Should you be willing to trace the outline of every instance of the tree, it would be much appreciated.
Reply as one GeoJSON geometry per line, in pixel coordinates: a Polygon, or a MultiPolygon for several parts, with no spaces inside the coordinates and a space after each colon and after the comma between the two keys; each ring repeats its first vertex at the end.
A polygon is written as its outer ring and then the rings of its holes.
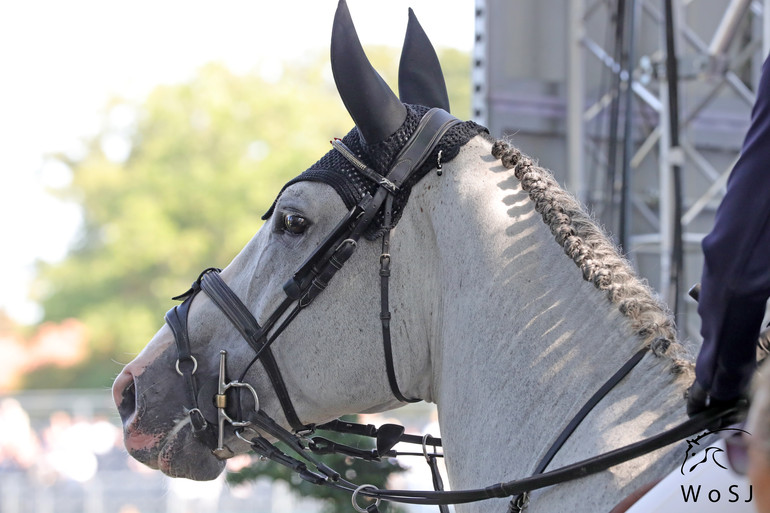
{"type": "MultiPolygon", "coordinates": [[[[45,294],[42,298],[46,321],[77,317],[89,327],[93,359],[125,361],[143,347],[162,322],[162,314],[172,305],[168,297],[186,289],[199,271],[208,266],[225,266],[261,226],[261,217],[285,181],[306,168],[328,149],[328,138],[345,133],[350,128],[319,63],[290,69],[279,83],[270,83],[256,75],[236,76],[217,64],[204,67],[189,84],[158,87],[141,106],[115,100],[107,109],[107,123],[102,134],[88,143],[88,152],[81,160],[64,160],[73,170],[73,183],[59,194],[81,204],[85,221],[79,241],[62,263],[42,266],[39,274],[45,294]],[[109,145],[121,137],[130,150],[122,161],[109,154],[109,145]],[[126,114],[134,120],[127,129],[117,130],[108,120],[126,114]]],[[[113,363],[102,372],[106,385],[119,368],[113,363]]]]}

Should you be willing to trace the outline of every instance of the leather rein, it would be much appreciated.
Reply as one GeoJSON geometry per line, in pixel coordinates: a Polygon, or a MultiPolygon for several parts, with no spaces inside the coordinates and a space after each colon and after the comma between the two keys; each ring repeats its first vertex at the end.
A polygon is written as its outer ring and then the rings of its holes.
{"type": "Polygon", "coordinates": [[[563,431],[537,466],[533,476],[474,490],[444,491],[436,463],[436,448],[442,445],[441,439],[405,434],[403,427],[391,424],[375,427],[336,420],[319,426],[303,424],[297,414],[270,346],[301,311],[312,303],[355,251],[358,241],[380,210],[384,208],[382,251],[380,258],[381,294],[381,319],[385,365],[391,392],[401,402],[415,402],[421,399],[405,397],[398,387],[393,362],[388,294],[391,257],[389,250],[394,194],[426,160],[446,132],[460,121],[441,109],[431,109],[423,118],[412,136],[401,151],[387,176],[376,173],[359,160],[338,140],[331,142],[338,151],[378,186],[373,195],[367,194],[346,215],[284,285],[285,298],[262,325],[224,281],[215,267],[204,270],[188,291],[174,298],[183,302],[166,313],[166,321],[174,335],[178,353],[176,371],[184,379],[191,428],[195,437],[211,449],[216,458],[225,459],[235,455],[224,443],[225,423],[233,426],[236,436],[247,443],[257,454],[295,470],[303,480],[351,492],[354,509],[363,512],[377,512],[380,500],[425,505],[438,505],[443,513],[447,505],[514,496],[509,511],[519,512],[526,506],[530,491],[593,474],[648,453],[702,431],[724,417],[738,413],[738,409],[708,410],[669,430],[641,441],[559,469],[545,472],[546,467],[566,440],[599,401],[642,360],[649,348],[642,348],[594,394],[563,431]],[[216,395],[205,397],[199,389],[196,377],[198,363],[191,351],[188,329],[188,313],[193,300],[202,290],[229,320],[254,351],[254,356],[238,379],[227,381],[226,352],[221,350],[216,395]],[[400,454],[392,448],[399,442],[419,444],[433,474],[435,491],[383,490],[367,484],[359,486],[342,478],[340,474],[310,455],[335,453],[375,461],[400,454]],[[243,378],[257,361],[262,363],[293,433],[286,430],[261,410],[257,393],[243,378]],[[376,438],[376,448],[368,451],[343,445],[321,437],[309,438],[317,429],[376,438]],[[228,390],[246,388],[255,403],[248,413],[243,412],[240,393],[235,395],[235,409],[228,401],[228,390]],[[217,413],[216,423],[205,417],[198,401],[202,400],[213,400],[217,413]],[[263,432],[285,443],[298,457],[288,456],[263,437],[263,432]],[[357,503],[359,495],[376,500],[364,508],[357,503]]]}

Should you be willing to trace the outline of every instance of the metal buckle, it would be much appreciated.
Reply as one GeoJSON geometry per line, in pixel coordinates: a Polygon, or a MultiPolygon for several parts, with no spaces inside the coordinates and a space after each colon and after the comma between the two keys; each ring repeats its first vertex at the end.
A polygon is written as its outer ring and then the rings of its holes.
{"type": "Polygon", "coordinates": [[[513,499],[509,504],[509,513],[521,513],[528,507],[529,503],[529,492],[524,492],[513,499]]]}
{"type": "Polygon", "coordinates": [[[398,185],[397,187],[393,182],[388,179],[384,177],[382,177],[381,179],[380,177],[379,185],[386,189],[389,192],[393,194],[397,193],[398,189],[398,185]]]}
{"type": "Polygon", "coordinates": [[[228,447],[224,445],[224,426],[226,421],[235,428],[243,428],[251,425],[251,421],[238,421],[233,419],[226,413],[227,401],[226,393],[229,388],[244,388],[250,391],[254,398],[255,404],[255,412],[259,410],[259,399],[256,391],[250,384],[240,382],[236,380],[229,382],[226,379],[226,350],[220,350],[219,378],[217,393],[214,398],[217,410],[218,426],[218,440],[217,447],[212,451],[215,456],[220,459],[224,459],[235,455],[228,447]]]}

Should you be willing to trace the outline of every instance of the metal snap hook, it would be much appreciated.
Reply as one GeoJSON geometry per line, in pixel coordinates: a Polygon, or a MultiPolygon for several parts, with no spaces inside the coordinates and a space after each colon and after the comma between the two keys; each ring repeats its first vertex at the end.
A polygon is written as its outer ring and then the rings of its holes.
{"type": "Polygon", "coordinates": [[[524,511],[528,507],[529,501],[529,492],[524,492],[511,500],[509,507],[509,511],[516,513],[520,513],[524,511]]]}
{"type": "MultiPolygon", "coordinates": [[[[242,427],[234,430],[236,437],[245,442],[253,448],[253,441],[248,439],[244,437],[241,433],[247,429],[255,433],[256,437],[262,437],[262,434],[258,431],[251,427],[242,427]]],[[[259,455],[258,457],[260,461],[266,461],[269,459],[264,455],[259,455]]]]}
{"type": "Polygon", "coordinates": [[[431,461],[431,456],[436,456],[436,454],[433,454],[429,455],[428,452],[427,447],[427,443],[429,439],[434,438],[429,434],[425,434],[422,440],[422,448],[423,454],[426,460],[430,465],[431,461]]]}
{"type": "MultiPolygon", "coordinates": [[[[361,513],[368,513],[368,510],[360,507],[357,502],[357,496],[360,491],[367,488],[370,488],[376,491],[379,489],[371,484],[364,484],[355,489],[352,495],[352,504],[355,510],[361,513]]],[[[379,507],[380,501],[381,503],[381,498],[377,497],[375,500],[375,507],[379,507]]]]}

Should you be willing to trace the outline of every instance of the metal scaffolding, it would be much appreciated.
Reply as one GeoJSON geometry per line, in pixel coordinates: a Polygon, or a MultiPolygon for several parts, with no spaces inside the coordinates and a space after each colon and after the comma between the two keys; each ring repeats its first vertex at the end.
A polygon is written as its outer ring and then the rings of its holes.
{"type": "MultiPolygon", "coordinates": [[[[564,179],[568,188],[591,209],[615,237],[628,257],[674,310],[683,336],[698,339],[699,324],[694,303],[686,297],[687,288],[699,279],[702,262],[699,244],[713,223],[713,214],[724,192],[726,180],[736,160],[749,117],[761,65],[770,48],[770,11],[770,0],[566,0],[564,7],[566,21],[563,131],[566,165],[564,179]],[[709,30],[704,30],[704,12],[711,16],[709,30]],[[604,76],[598,80],[597,68],[604,76]]],[[[494,56],[494,34],[487,33],[496,8],[508,8],[496,0],[476,0],[477,46],[474,58],[474,115],[484,124],[495,108],[494,96],[488,92],[489,62],[494,56]]],[[[508,130],[520,130],[514,124],[508,130]]]]}

